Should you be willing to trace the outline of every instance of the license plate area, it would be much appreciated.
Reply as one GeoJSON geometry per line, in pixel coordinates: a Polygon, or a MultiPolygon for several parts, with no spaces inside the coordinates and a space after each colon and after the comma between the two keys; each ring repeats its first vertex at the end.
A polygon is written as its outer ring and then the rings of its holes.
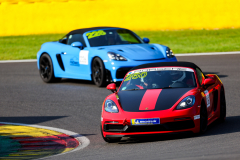
{"type": "Polygon", "coordinates": [[[160,124],[160,118],[151,118],[147,119],[131,119],[131,125],[151,125],[160,124]]]}

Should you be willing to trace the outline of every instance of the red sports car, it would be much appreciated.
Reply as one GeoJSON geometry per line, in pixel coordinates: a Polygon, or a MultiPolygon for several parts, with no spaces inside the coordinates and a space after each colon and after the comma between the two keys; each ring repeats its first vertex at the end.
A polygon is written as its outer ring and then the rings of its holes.
{"type": "Polygon", "coordinates": [[[217,119],[221,122],[224,122],[226,115],[226,105],[224,87],[221,81],[217,75],[211,74],[205,75],[198,66],[193,63],[187,62],[164,62],[160,63],[153,63],[141,65],[133,68],[127,73],[118,90],[116,90],[116,85],[113,83],[108,85],[107,89],[112,90],[113,94],[107,96],[102,105],[101,128],[103,139],[107,142],[113,142],[120,141],[122,137],[129,137],[137,135],[145,135],[191,131],[195,133],[202,133],[206,131],[208,125],[217,119]]]}

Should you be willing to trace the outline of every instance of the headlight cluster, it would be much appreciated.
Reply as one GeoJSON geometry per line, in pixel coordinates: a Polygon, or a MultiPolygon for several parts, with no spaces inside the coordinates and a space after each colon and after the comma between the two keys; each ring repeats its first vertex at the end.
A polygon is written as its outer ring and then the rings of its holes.
{"type": "Polygon", "coordinates": [[[120,55],[112,52],[108,52],[108,57],[111,59],[119,61],[127,61],[127,59],[120,55]]]}
{"type": "Polygon", "coordinates": [[[170,58],[174,57],[173,51],[169,48],[167,48],[166,53],[167,57],[170,58]]]}
{"type": "Polygon", "coordinates": [[[178,105],[176,109],[184,109],[189,108],[193,106],[195,102],[195,96],[191,95],[192,96],[188,96],[181,101],[178,105]]]}
{"type": "Polygon", "coordinates": [[[106,112],[114,113],[118,113],[119,112],[116,104],[111,100],[106,100],[105,103],[105,107],[104,107],[106,112]]]}

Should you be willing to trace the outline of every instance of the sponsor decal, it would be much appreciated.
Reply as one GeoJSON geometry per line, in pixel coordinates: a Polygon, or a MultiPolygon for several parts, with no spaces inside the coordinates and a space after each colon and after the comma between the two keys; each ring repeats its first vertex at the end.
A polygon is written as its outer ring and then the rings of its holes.
{"type": "Polygon", "coordinates": [[[71,58],[70,61],[70,65],[75,66],[79,66],[79,63],[78,58],[74,57],[75,58],[71,58]]]}
{"type": "Polygon", "coordinates": [[[81,50],[79,54],[79,64],[86,65],[88,65],[88,55],[89,51],[85,50],[81,50]]]}
{"type": "Polygon", "coordinates": [[[204,93],[206,97],[207,107],[207,108],[210,107],[210,99],[208,90],[205,90],[204,93]]]}
{"type": "Polygon", "coordinates": [[[160,118],[153,118],[149,119],[131,119],[131,125],[147,125],[160,124],[160,118]]]}
{"type": "Polygon", "coordinates": [[[194,118],[194,120],[200,119],[200,115],[195,115],[194,118]]]}
{"type": "Polygon", "coordinates": [[[88,38],[89,39],[96,37],[102,36],[103,35],[107,35],[105,34],[107,33],[102,30],[97,30],[99,31],[88,32],[86,35],[88,38]]]}
{"type": "Polygon", "coordinates": [[[144,78],[147,76],[147,72],[140,72],[142,73],[137,72],[139,73],[128,74],[124,80],[124,82],[127,81],[131,80],[131,79],[144,78]]]}

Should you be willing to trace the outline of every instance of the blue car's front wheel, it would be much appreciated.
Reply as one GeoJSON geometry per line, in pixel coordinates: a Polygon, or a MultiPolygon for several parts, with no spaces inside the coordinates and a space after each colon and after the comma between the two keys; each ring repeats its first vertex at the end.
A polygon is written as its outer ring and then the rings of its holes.
{"type": "Polygon", "coordinates": [[[105,68],[103,63],[101,59],[97,57],[95,58],[94,59],[92,63],[92,78],[94,83],[99,87],[105,86],[106,84],[106,77],[105,68]]]}
{"type": "Polygon", "coordinates": [[[49,55],[47,54],[43,54],[40,58],[39,64],[40,66],[40,71],[39,69],[41,79],[45,82],[48,83],[55,82],[61,80],[60,78],[55,78],[54,73],[52,61],[49,55]]]}

